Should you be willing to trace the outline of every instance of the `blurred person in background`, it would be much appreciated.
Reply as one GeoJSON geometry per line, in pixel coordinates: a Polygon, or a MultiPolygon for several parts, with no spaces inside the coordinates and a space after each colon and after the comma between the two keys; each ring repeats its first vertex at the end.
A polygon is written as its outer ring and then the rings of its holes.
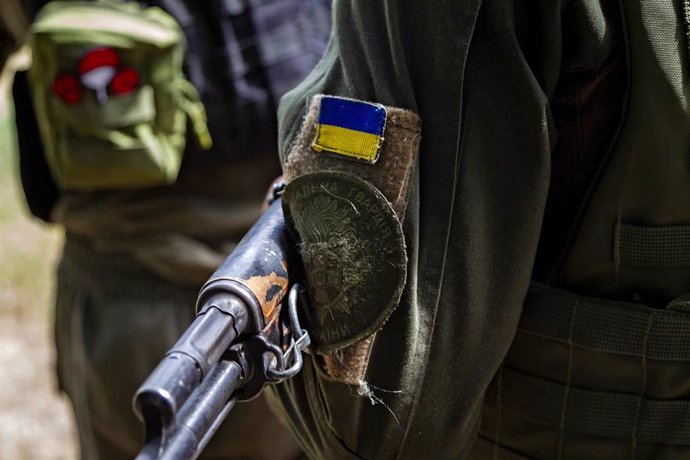
{"type": "MultiPolygon", "coordinates": [[[[139,3],[141,7],[158,6],[174,17],[186,37],[185,73],[198,92],[208,117],[207,124],[213,143],[209,149],[201,149],[190,128],[178,177],[171,185],[73,190],[60,184],[46,156],[46,146],[38,132],[63,120],[50,118],[31,103],[35,82],[24,72],[17,73],[13,88],[22,184],[31,213],[44,221],[61,225],[65,231],[64,253],[58,269],[55,320],[58,384],[72,402],[78,428],[82,459],[131,459],[143,444],[143,424],[135,418],[131,405],[132,394],[193,319],[197,291],[259,215],[265,191],[279,170],[275,152],[276,138],[275,108],[282,94],[296,85],[320,58],[330,31],[330,0],[161,0],[139,3]]],[[[300,451],[283,425],[270,412],[262,398],[238,406],[205,451],[204,458],[250,458],[285,459],[299,457],[300,451]]],[[[21,22],[16,11],[10,13],[12,1],[2,0],[2,57],[17,47],[21,34],[12,32],[21,22]]],[[[22,1],[24,12],[31,20],[48,1],[22,1]]],[[[65,97],[66,93],[56,80],[51,97],[65,97]]],[[[92,43],[101,63],[111,55],[92,43]]],[[[85,48],[78,70],[84,70],[90,49],[85,48]]],[[[85,85],[79,90],[95,101],[95,92],[85,85]]],[[[35,56],[34,65],[45,63],[35,56]]],[[[149,77],[144,74],[136,77],[142,81],[149,77]]],[[[104,177],[110,164],[103,164],[104,177]]]]}

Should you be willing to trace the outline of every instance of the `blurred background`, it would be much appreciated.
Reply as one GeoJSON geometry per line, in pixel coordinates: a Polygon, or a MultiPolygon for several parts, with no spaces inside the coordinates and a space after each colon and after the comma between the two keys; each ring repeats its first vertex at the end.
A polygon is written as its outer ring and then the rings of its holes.
{"type": "Polygon", "coordinates": [[[35,218],[30,217],[20,188],[13,118],[12,105],[8,95],[12,69],[23,61],[21,55],[15,55],[0,78],[0,338],[0,450],[3,459],[13,460],[36,459],[76,459],[76,434],[73,426],[72,413],[66,398],[58,392],[54,369],[53,318],[54,268],[58,258],[63,236],[60,227],[43,225],[35,218]]]}

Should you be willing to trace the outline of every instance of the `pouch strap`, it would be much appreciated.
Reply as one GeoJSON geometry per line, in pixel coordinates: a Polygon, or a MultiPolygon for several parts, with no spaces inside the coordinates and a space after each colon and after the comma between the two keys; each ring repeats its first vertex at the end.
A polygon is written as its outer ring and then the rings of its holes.
{"type": "Polygon", "coordinates": [[[615,236],[614,249],[615,259],[622,265],[633,267],[666,268],[679,268],[690,267],[690,225],[658,226],[647,226],[627,224],[619,224],[615,236]]]}
{"type": "Polygon", "coordinates": [[[197,90],[187,79],[182,79],[181,83],[181,87],[183,95],[183,99],[181,103],[182,108],[192,123],[192,127],[197,137],[200,147],[205,150],[209,150],[213,144],[212,138],[209,131],[207,123],[207,116],[204,105],[201,101],[197,90]]]}
{"type": "MultiPolygon", "coordinates": [[[[592,436],[628,439],[634,438],[642,442],[684,445],[690,445],[690,401],[678,400],[651,400],[627,393],[596,391],[570,386],[531,376],[505,368],[501,372],[500,404],[504,410],[514,411],[536,422],[552,426],[560,426],[564,430],[592,436]],[[567,406],[564,412],[564,403],[567,399],[567,406]]],[[[487,393],[486,402],[490,404],[497,399],[496,386],[492,385],[487,393]]]]}
{"type": "Polygon", "coordinates": [[[690,317],[687,313],[665,309],[657,309],[634,303],[606,301],[583,297],[535,284],[528,293],[519,327],[522,332],[544,337],[595,351],[631,356],[641,356],[645,354],[646,358],[663,361],[690,362],[690,317]]]}
{"type": "Polygon", "coordinates": [[[134,130],[138,139],[155,159],[158,164],[164,165],[166,172],[171,170],[171,160],[169,156],[165,154],[164,148],[160,141],[156,136],[151,125],[143,123],[135,126],[134,130]]]}

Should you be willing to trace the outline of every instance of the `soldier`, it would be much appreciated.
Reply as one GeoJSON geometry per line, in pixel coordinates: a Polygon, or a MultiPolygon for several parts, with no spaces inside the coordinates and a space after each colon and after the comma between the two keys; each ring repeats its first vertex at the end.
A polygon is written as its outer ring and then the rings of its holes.
{"type": "MultiPolygon", "coordinates": [[[[126,187],[97,182],[110,180],[117,157],[125,154],[124,148],[89,166],[101,169],[76,178],[85,182],[73,185],[46,155],[50,129],[64,129],[63,143],[102,118],[81,116],[67,130],[65,119],[51,118],[44,110],[58,110],[68,115],[87,108],[100,116],[108,112],[143,118],[142,114],[113,108],[128,96],[144,98],[145,83],[158,78],[127,62],[125,58],[156,51],[144,47],[128,54],[128,49],[87,41],[77,56],[34,56],[35,69],[55,60],[63,68],[44,90],[35,85],[51,71],[42,66],[29,81],[25,72],[17,75],[14,88],[22,180],[30,210],[40,218],[65,228],[65,247],[58,271],[55,329],[60,387],[71,399],[78,427],[82,459],[133,459],[143,444],[143,425],[135,417],[130,403],[135,390],[193,318],[197,290],[259,215],[266,188],[279,169],[275,156],[275,107],[282,94],[296,84],[319,59],[330,29],[330,6],[327,0],[207,2],[165,0],[140,3],[142,7],[159,6],[172,15],[183,31],[187,44],[185,71],[203,101],[214,146],[204,151],[194,136],[195,131],[209,148],[198,104],[185,107],[197,110],[177,178],[170,185],[141,186],[127,182],[126,187]],[[32,91],[38,112],[30,104],[32,91]],[[37,118],[44,136],[38,137],[37,118]],[[41,106],[43,96],[52,102],[41,106]]],[[[204,458],[246,458],[289,459],[301,454],[287,430],[271,415],[263,398],[237,408],[207,449],[204,458]]],[[[110,133],[97,139],[125,145],[127,138],[115,132],[113,123],[127,124],[117,117],[89,133],[110,133]]],[[[73,143],[69,155],[95,158],[101,152],[73,143]]],[[[133,127],[147,148],[147,119],[133,127]]],[[[97,5],[118,9],[121,2],[78,3],[78,9],[97,5]]],[[[30,17],[48,1],[37,1],[28,9],[30,17]]],[[[83,145],[103,146],[86,138],[76,136],[83,145]]],[[[72,2],[53,2],[53,13],[72,2]]],[[[135,180],[131,174],[120,177],[124,181],[135,180]]],[[[149,13],[139,9],[139,19],[149,13]]],[[[52,26],[43,22],[41,32],[52,26]]],[[[51,152],[63,147],[51,144],[51,152]]],[[[105,20],[95,26],[109,26],[105,20]]]]}
{"type": "Polygon", "coordinates": [[[689,3],[676,0],[611,2],[600,0],[334,1],[334,34],[320,66],[297,88],[284,97],[279,110],[281,160],[287,183],[283,198],[288,220],[298,233],[310,300],[308,313],[314,351],[298,377],[273,389],[305,450],[311,458],[689,459],[690,453],[688,284],[690,280],[689,173],[690,69],[688,61],[689,3]]]}

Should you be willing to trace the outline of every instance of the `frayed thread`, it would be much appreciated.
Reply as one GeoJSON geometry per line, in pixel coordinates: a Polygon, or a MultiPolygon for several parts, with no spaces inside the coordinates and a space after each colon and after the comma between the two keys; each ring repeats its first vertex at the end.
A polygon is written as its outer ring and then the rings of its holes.
{"type": "Polygon", "coordinates": [[[399,419],[389,406],[380,398],[374,393],[374,390],[395,394],[400,394],[403,392],[399,390],[384,390],[380,388],[374,386],[363,380],[360,380],[357,385],[357,395],[368,399],[372,406],[379,404],[383,405],[393,417],[399,427],[400,425],[399,419]]]}

